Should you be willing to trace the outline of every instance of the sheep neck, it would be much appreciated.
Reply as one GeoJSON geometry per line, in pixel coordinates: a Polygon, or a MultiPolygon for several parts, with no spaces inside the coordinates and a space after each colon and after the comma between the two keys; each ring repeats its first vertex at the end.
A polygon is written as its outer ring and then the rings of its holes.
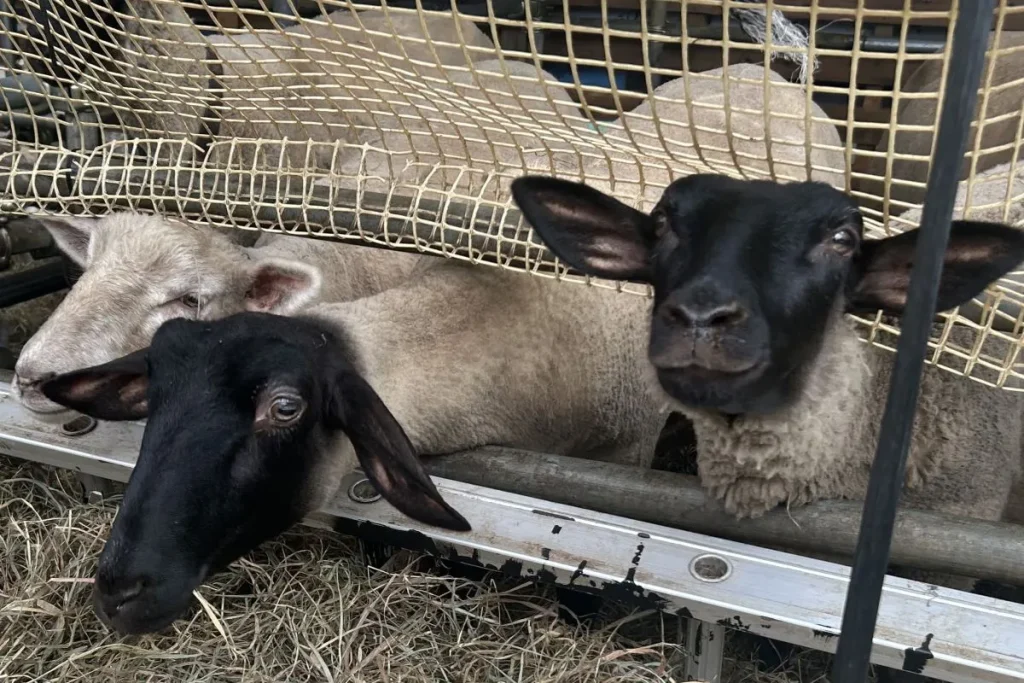
{"type": "Polygon", "coordinates": [[[874,441],[868,437],[882,407],[871,400],[874,368],[872,351],[859,339],[849,323],[837,315],[828,327],[819,352],[807,368],[799,395],[784,408],[767,415],[723,415],[716,412],[676,406],[694,422],[698,454],[698,468],[703,486],[716,498],[723,500],[729,510],[742,516],[756,515],[783,501],[801,504],[817,498],[843,496],[843,492],[858,488],[857,483],[866,477],[866,462],[870,461],[874,441]]]}

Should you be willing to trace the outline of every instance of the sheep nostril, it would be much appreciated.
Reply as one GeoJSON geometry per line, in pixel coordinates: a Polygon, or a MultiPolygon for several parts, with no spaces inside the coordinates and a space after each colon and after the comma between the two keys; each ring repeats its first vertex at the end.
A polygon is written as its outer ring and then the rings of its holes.
{"type": "Polygon", "coordinates": [[[27,376],[22,373],[16,373],[15,378],[18,385],[21,389],[33,388],[50,379],[56,377],[56,373],[51,372],[47,373],[42,373],[37,375],[33,374],[27,376]]]}
{"type": "Polygon", "coordinates": [[[732,326],[741,323],[746,317],[745,312],[738,307],[725,307],[709,314],[706,325],[708,327],[723,327],[732,326]]]}
{"type": "Polygon", "coordinates": [[[139,579],[131,585],[125,588],[107,594],[104,601],[107,607],[108,613],[115,614],[120,611],[123,607],[131,602],[141,595],[146,586],[146,581],[143,579],[139,579]]]}
{"type": "Polygon", "coordinates": [[[707,329],[722,328],[736,325],[744,321],[747,316],[746,311],[737,304],[731,303],[724,305],[707,307],[691,306],[680,304],[668,307],[665,311],[671,320],[692,328],[707,329]]]}

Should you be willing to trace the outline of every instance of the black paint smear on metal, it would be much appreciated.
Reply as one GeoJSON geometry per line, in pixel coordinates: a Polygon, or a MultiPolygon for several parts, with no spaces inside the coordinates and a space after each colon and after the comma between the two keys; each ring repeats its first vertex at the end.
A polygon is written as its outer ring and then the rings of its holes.
{"type": "MultiPolygon", "coordinates": [[[[478,553],[474,551],[472,555],[461,555],[454,546],[444,545],[445,553],[441,552],[437,544],[428,536],[416,530],[400,530],[366,521],[358,521],[340,517],[334,520],[333,529],[338,533],[367,539],[384,544],[423,552],[436,557],[486,570],[497,571],[509,578],[525,578],[532,581],[557,583],[557,575],[546,569],[542,569],[531,576],[524,569],[522,562],[510,558],[499,567],[480,561],[478,553]]],[[[635,583],[635,567],[629,570],[624,580],[620,582],[605,582],[599,587],[592,579],[589,586],[572,585],[572,581],[581,578],[587,561],[582,561],[569,582],[574,590],[642,609],[652,609],[665,612],[670,602],[652,591],[648,591],[635,583]]],[[[689,616],[688,610],[682,608],[675,613],[681,616],[689,616]]]]}
{"type": "Polygon", "coordinates": [[[636,535],[641,538],[646,539],[650,539],[650,534],[645,532],[640,532],[636,535]]]}
{"type": "Polygon", "coordinates": [[[874,631],[884,578],[890,556],[895,514],[899,502],[924,359],[936,307],[938,287],[968,132],[976,102],[995,0],[978,0],[972,3],[961,3],[955,22],[944,97],[936,140],[936,152],[929,176],[903,322],[869,482],[833,670],[833,683],[862,683],[867,679],[874,631]]]}
{"type": "Polygon", "coordinates": [[[833,633],[829,631],[819,630],[816,629],[812,631],[814,638],[821,638],[826,640],[830,640],[837,637],[837,634],[833,633]]]}
{"type": "MultiPolygon", "coordinates": [[[[582,560],[575,571],[571,576],[569,581],[569,585],[572,586],[576,580],[582,577],[584,570],[587,564],[587,560],[582,560]]],[[[596,585],[592,581],[590,585],[596,585]]]]}
{"type": "Polygon", "coordinates": [[[750,631],[750,625],[744,623],[739,615],[737,615],[730,618],[724,618],[717,621],[718,624],[731,628],[744,631],[750,631]]]}
{"type": "Polygon", "coordinates": [[[551,532],[553,534],[558,534],[561,532],[562,528],[560,525],[554,525],[551,532]]]}
{"type": "Polygon", "coordinates": [[[636,552],[632,559],[632,563],[634,567],[638,566],[642,555],[644,550],[644,545],[642,544],[638,544],[636,552]]]}
{"type": "Polygon", "coordinates": [[[935,657],[929,648],[929,646],[934,634],[928,634],[922,644],[919,648],[906,648],[902,669],[911,673],[922,674],[928,661],[935,657]]]}
{"type": "Polygon", "coordinates": [[[564,515],[536,509],[531,512],[543,516],[551,517],[568,521],[573,522],[576,520],[571,517],[564,515]]]}
{"type": "Polygon", "coordinates": [[[513,559],[509,559],[500,567],[499,571],[508,578],[528,578],[530,577],[524,577],[522,562],[513,559]]]}
{"type": "Polygon", "coordinates": [[[542,547],[541,550],[541,554],[543,559],[548,560],[550,559],[551,550],[550,548],[542,547]]]}
{"type": "Polygon", "coordinates": [[[416,530],[401,530],[364,521],[357,521],[342,517],[334,519],[333,527],[334,531],[347,535],[354,536],[385,545],[395,546],[415,551],[421,551],[434,556],[439,556],[437,545],[430,537],[416,530]]]}

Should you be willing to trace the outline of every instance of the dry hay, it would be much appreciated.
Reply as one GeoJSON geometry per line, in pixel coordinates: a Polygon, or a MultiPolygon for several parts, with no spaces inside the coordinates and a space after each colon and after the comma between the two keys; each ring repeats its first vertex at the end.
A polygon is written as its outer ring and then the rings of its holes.
{"type": "MultiPolygon", "coordinates": [[[[553,589],[489,574],[477,580],[416,571],[416,564],[430,561],[401,551],[377,570],[362,562],[356,540],[308,528],[295,529],[244,559],[200,590],[203,602],[166,634],[132,638],[115,636],[99,623],[90,607],[91,575],[116,508],[114,503],[80,504],[72,474],[0,457],[0,680],[10,683],[92,681],[246,681],[461,682],[667,683],[681,681],[685,650],[678,643],[682,620],[606,605],[594,620],[571,623],[561,616],[553,589]]],[[[722,680],[731,683],[815,683],[826,680],[828,655],[806,650],[788,662],[785,670],[762,674],[753,664],[748,644],[738,638],[726,659],[722,680]]]]}
{"type": "Polygon", "coordinates": [[[665,682],[682,680],[674,673],[684,654],[677,644],[635,642],[619,632],[631,616],[597,627],[571,626],[559,617],[552,593],[528,583],[506,584],[493,577],[475,581],[408,570],[417,560],[377,571],[360,562],[355,540],[303,528],[270,543],[200,590],[206,602],[166,635],[123,639],[108,632],[91,612],[89,580],[115,509],[114,504],[86,505],[77,503],[70,475],[4,461],[0,495],[3,529],[0,577],[0,680],[16,682],[125,680],[172,681],[438,681],[665,682]]]}

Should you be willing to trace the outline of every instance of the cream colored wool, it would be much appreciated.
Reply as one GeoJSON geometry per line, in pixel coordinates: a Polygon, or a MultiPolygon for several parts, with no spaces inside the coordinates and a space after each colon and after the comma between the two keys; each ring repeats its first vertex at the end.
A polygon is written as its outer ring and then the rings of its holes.
{"type": "MultiPolygon", "coordinates": [[[[906,130],[908,126],[938,126],[938,94],[943,80],[943,60],[930,60],[920,66],[901,89],[903,93],[934,93],[935,97],[924,99],[902,99],[898,108],[895,127],[894,153],[902,155],[913,155],[920,158],[894,160],[892,167],[893,182],[889,183],[890,199],[902,203],[891,205],[890,212],[897,216],[909,208],[905,205],[921,205],[924,200],[924,186],[928,177],[929,161],[934,136],[931,131],[906,130]],[[908,186],[899,181],[919,182],[922,187],[908,186]]],[[[977,161],[977,173],[1007,162],[1012,158],[1012,149],[1020,123],[1020,114],[1024,100],[1024,32],[1003,31],[990,37],[985,65],[982,74],[982,87],[988,78],[994,48],[1005,52],[996,54],[984,116],[985,123],[977,161]]],[[[980,96],[975,110],[973,126],[967,142],[967,150],[959,178],[966,179],[970,171],[979,120],[985,98],[980,96]]],[[[883,196],[884,187],[881,181],[862,179],[857,181],[857,189],[879,198],[883,196]]],[[[885,177],[886,161],[884,157],[871,159],[865,169],[869,174],[885,177]]],[[[891,132],[885,130],[876,148],[876,152],[887,153],[891,132]]],[[[862,200],[866,207],[881,209],[881,202],[862,200]]]]}

